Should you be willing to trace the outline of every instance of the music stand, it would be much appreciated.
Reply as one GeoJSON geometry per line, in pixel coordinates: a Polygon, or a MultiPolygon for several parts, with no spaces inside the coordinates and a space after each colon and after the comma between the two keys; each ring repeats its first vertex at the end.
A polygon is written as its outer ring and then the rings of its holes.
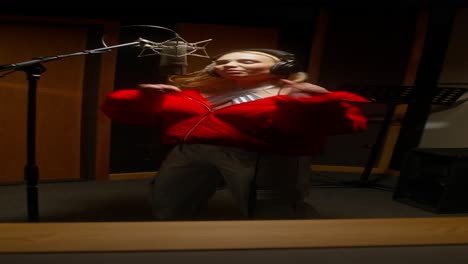
{"type": "MultiPolygon", "coordinates": [[[[392,190],[392,188],[387,186],[381,185],[369,180],[373,168],[378,156],[381,152],[384,145],[388,129],[392,123],[394,114],[397,106],[401,104],[408,104],[416,102],[416,94],[413,86],[365,86],[350,85],[343,86],[338,90],[346,91],[360,95],[374,103],[387,104],[387,110],[384,117],[383,122],[370,152],[363,172],[360,177],[359,181],[347,182],[330,185],[320,185],[320,187],[357,187],[372,188],[384,190],[392,190]]],[[[436,93],[433,97],[431,104],[438,105],[450,106],[468,90],[467,88],[449,87],[438,87],[436,93]]]]}

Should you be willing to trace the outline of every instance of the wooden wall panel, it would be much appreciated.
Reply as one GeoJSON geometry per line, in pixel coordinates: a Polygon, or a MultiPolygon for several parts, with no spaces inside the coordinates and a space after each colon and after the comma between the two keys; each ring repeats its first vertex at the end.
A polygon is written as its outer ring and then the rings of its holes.
{"type": "MultiPolygon", "coordinates": [[[[80,157],[81,95],[84,67],[84,57],[77,56],[51,61],[42,64],[48,69],[42,74],[37,86],[37,109],[36,155],[40,178],[47,179],[80,178],[80,157]]],[[[0,166],[1,182],[17,182],[23,180],[23,170],[26,160],[26,117],[28,84],[25,72],[19,71],[8,75],[0,79],[0,118],[1,122],[0,139],[0,158],[4,165],[0,166]]],[[[86,30],[82,28],[49,25],[17,24],[12,23],[0,25],[0,33],[4,41],[0,42],[0,61],[4,64],[8,64],[30,60],[35,57],[41,56],[45,57],[73,53],[85,49],[86,41],[86,30]]]]}
{"type": "MultiPolygon", "coordinates": [[[[110,46],[116,44],[119,23],[108,20],[79,19],[9,16],[11,17],[0,17],[0,33],[3,40],[0,44],[0,65],[6,65],[30,60],[36,57],[48,57],[62,55],[60,59],[52,60],[42,63],[47,68],[37,83],[36,158],[40,180],[68,180],[82,177],[99,179],[108,178],[109,159],[110,121],[104,118],[98,107],[103,100],[104,95],[113,89],[116,58],[116,50],[102,55],[83,55],[82,51],[102,47],[99,39],[105,31],[110,46]],[[91,133],[84,138],[83,131],[91,133]],[[87,60],[92,56],[94,60],[87,60]]],[[[0,158],[3,162],[0,168],[0,183],[10,183],[23,182],[24,174],[23,170],[26,162],[26,123],[28,82],[23,71],[12,72],[2,71],[3,78],[0,78],[0,158]]]]}

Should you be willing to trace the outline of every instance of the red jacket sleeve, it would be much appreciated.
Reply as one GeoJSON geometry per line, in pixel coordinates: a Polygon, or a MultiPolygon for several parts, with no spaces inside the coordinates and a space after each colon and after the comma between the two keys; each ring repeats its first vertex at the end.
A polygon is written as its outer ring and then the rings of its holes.
{"type": "Polygon", "coordinates": [[[160,115],[161,105],[164,98],[164,94],[157,92],[146,91],[134,89],[124,89],[122,90],[118,90],[107,94],[105,100],[101,106],[101,109],[105,115],[114,121],[122,124],[153,127],[161,125],[161,119],[160,115]]]}
{"type": "Polygon", "coordinates": [[[275,122],[278,122],[287,129],[294,131],[298,134],[306,134],[312,132],[324,135],[328,135],[348,133],[363,131],[367,129],[367,120],[358,104],[370,102],[368,100],[358,95],[347,92],[338,91],[322,94],[313,95],[305,97],[295,97],[285,96],[277,103],[280,110],[275,122]]]}

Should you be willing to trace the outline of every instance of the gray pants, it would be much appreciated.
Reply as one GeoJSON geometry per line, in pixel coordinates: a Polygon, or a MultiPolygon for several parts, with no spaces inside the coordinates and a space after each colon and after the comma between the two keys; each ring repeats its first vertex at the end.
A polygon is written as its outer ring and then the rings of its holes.
{"type": "Polygon", "coordinates": [[[179,145],[170,151],[153,181],[151,195],[153,214],[157,220],[181,220],[193,218],[215,193],[217,188],[224,180],[240,208],[242,214],[247,216],[251,185],[254,178],[258,154],[235,148],[198,144],[191,145],[179,145]]]}
{"type": "Polygon", "coordinates": [[[295,199],[299,198],[297,193],[309,188],[304,187],[303,178],[298,171],[309,170],[309,162],[299,162],[297,158],[262,154],[251,152],[236,148],[199,144],[190,145],[180,145],[171,150],[159,170],[152,182],[151,191],[151,199],[154,217],[158,220],[180,220],[191,219],[208,201],[216,191],[217,187],[224,181],[237,203],[242,214],[247,217],[249,210],[249,200],[251,196],[252,184],[255,177],[259,179],[269,179],[260,184],[280,186],[284,195],[295,199]],[[297,188],[298,182],[301,187],[297,188]]]}

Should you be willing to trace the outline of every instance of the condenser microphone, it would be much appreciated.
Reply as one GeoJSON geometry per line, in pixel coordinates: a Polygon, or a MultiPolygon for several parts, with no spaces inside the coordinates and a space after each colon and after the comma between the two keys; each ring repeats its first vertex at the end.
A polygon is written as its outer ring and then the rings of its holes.
{"type": "Polygon", "coordinates": [[[195,56],[205,58],[210,58],[206,52],[205,46],[211,41],[211,39],[190,43],[185,40],[177,34],[176,34],[174,38],[163,42],[155,42],[141,38],[139,38],[138,45],[142,50],[138,56],[141,57],[155,55],[159,55],[160,59],[158,73],[166,78],[171,75],[177,75],[186,74],[188,65],[187,60],[187,56],[195,56]]]}
{"type": "Polygon", "coordinates": [[[160,51],[160,68],[163,73],[168,75],[179,74],[185,74],[188,66],[187,59],[187,53],[189,52],[188,47],[186,42],[176,40],[174,41],[169,41],[164,44],[160,51]]]}

